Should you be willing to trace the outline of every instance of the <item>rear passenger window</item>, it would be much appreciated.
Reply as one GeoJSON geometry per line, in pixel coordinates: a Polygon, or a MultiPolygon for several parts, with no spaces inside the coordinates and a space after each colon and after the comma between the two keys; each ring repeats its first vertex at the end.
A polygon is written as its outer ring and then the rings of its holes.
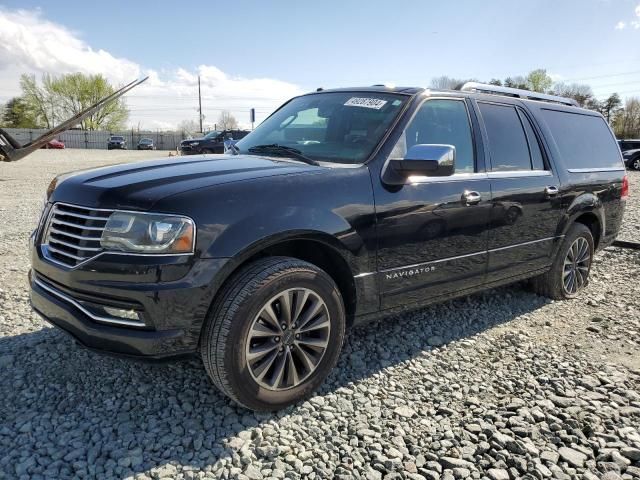
{"type": "Polygon", "coordinates": [[[527,116],[520,110],[518,110],[519,117],[525,130],[533,169],[536,170],[543,170],[545,169],[543,157],[539,142],[531,124],[527,116]]]}
{"type": "Polygon", "coordinates": [[[491,171],[509,171],[532,170],[532,164],[528,142],[516,107],[483,103],[478,103],[486,129],[491,156],[491,171]]]}
{"type": "Polygon", "coordinates": [[[565,165],[569,169],[623,168],[620,156],[620,150],[604,119],[598,116],[580,114],[548,109],[543,109],[543,116],[557,145],[565,165]]]}
{"type": "Polygon", "coordinates": [[[473,142],[468,112],[463,100],[434,99],[427,101],[421,106],[392,151],[391,156],[395,158],[402,158],[406,155],[407,149],[417,144],[440,144],[451,145],[455,147],[455,173],[473,173],[475,169],[473,142]]]}

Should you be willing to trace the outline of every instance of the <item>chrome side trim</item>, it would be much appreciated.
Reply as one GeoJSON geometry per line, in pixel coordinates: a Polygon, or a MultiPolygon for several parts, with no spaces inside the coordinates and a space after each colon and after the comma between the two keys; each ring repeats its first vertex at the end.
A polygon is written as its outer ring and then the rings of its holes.
{"type": "Polygon", "coordinates": [[[570,173],[583,173],[604,172],[610,172],[625,171],[625,168],[619,167],[600,167],[596,168],[580,168],[566,169],[570,173]]]}
{"type": "Polygon", "coordinates": [[[143,327],[146,325],[141,321],[118,319],[111,317],[104,317],[93,314],[79,303],[72,298],[59,291],[52,288],[37,279],[34,279],[34,283],[44,290],[72,305],[94,320],[99,322],[117,325],[143,327]]]}
{"type": "Polygon", "coordinates": [[[532,177],[553,177],[552,171],[546,170],[513,170],[511,171],[495,171],[471,173],[454,173],[453,175],[440,177],[420,176],[412,176],[408,177],[408,185],[415,184],[441,182],[453,182],[477,180],[488,179],[532,177]]]}
{"type": "Polygon", "coordinates": [[[385,269],[375,272],[367,272],[354,276],[354,278],[360,278],[379,273],[386,273],[400,270],[423,267],[424,266],[461,259],[504,250],[533,244],[548,241],[560,239],[565,237],[565,235],[559,235],[520,243],[476,252],[468,254],[440,259],[432,261],[415,264],[407,265],[385,269]]]}
{"type": "Polygon", "coordinates": [[[481,180],[489,178],[486,172],[479,172],[477,173],[455,173],[449,176],[437,177],[413,175],[408,177],[408,185],[425,183],[448,182],[454,182],[476,180],[481,180]]]}
{"type": "Polygon", "coordinates": [[[354,279],[367,277],[368,276],[373,275],[378,272],[364,272],[366,273],[361,273],[353,277],[354,279]]]}
{"type": "Polygon", "coordinates": [[[530,241],[502,247],[500,247],[488,250],[489,253],[493,252],[500,251],[508,249],[542,242],[564,238],[565,235],[559,235],[557,236],[549,237],[541,239],[530,241]]]}
{"type": "Polygon", "coordinates": [[[550,171],[546,170],[521,170],[517,171],[492,171],[487,173],[488,178],[508,178],[531,177],[550,177],[554,175],[550,171]]]}
{"type": "Polygon", "coordinates": [[[485,249],[484,251],[474,252],[474,253],[457,256],[440,259],[434,261],[426,262],[410,265],[388,269],[381,270],[379,273],[387,273],[393,271],[407,269],[422,267],[422,266],[434,264],[456,260],[475,256],[480,255],[486,254],[487,252],[485,249]]]}

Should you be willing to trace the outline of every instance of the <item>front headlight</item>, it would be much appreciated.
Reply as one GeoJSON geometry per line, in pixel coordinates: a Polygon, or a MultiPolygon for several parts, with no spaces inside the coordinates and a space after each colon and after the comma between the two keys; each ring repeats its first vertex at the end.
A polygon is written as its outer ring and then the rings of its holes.
{"type": "Polygon", "coordinates": [[[189,145],[194,146],[200,145],[199,144],[199,142],[193,142],[189,145]]]}
{"type": "Polygon", "coordinates": [[[187,217],[171,215],[138,213],[132,212],[123,212],[115,211],[109,218],[102,234],[101,245],[105,250],[113,250],[132,253],[170,254],[193,253],[195,241],[195,226],[193,220],[187,217]]]}

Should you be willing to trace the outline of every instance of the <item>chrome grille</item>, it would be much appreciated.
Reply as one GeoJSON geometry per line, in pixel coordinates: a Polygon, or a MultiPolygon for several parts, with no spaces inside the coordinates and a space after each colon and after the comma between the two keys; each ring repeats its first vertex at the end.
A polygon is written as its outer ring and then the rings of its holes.
{"type": "Polygon", "coordinates": [[[102,250],[100,243],[101,236],[107,221],[113,210],[95,209],[74,205],[55,203],[51,210],[45,230],[42,243],[42,250],[46,257],[55,262],[70,267],[74,267],[98,255],[102,250]]]}

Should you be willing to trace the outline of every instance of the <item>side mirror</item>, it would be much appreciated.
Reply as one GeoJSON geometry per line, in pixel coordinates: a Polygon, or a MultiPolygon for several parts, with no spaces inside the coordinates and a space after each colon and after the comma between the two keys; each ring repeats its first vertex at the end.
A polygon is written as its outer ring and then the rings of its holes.
{"type": "Polygon", "coordinates": [[[392,184],[404,184],[406,180],[409,176],[449,176],[453,174],[455,170],[455,147],[451,145],[429,144],[418,144],[409,148],[403,159],[390,159],[385,174],[385,181],[392,184]]]}

